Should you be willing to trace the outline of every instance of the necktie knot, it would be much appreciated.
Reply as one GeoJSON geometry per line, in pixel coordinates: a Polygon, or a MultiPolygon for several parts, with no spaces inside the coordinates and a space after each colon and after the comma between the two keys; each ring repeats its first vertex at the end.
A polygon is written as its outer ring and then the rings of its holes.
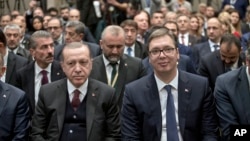
{"type": "Polygon", "coordinates": [[[165,88],[168,94],[172,93],[171,92],[171,85],[166,85],[165,88]]]}
{"type": "Polygon", "coordinates": [[[49,73],[45,70],[43,70],[40,72],[42,75],[42,81],[41,79],[42,85],[49,83],[48,82],[48,78],[47,73],[49,73]]]}
{"type": "Polygon", "coordinates": [[[75,90],[74,90],[73,94],[74,94],[71,104],[74,110],[76,111],[79,106],[81,102],[80,103],[80,98],[79,97],[81,92],[77,89],[75,90]]]}
{"type": "Polygon", "coordinates": [[[128,47],[127,50],[128,55],[131,56],[132,50],[132,48],[130,47],[128,47]]]}
{"type": "Polygon", "coordinates": [[[213,46],[216,52],[217,49],[218,51],[219,45],[215,44],[214,44],[213,46]]]}

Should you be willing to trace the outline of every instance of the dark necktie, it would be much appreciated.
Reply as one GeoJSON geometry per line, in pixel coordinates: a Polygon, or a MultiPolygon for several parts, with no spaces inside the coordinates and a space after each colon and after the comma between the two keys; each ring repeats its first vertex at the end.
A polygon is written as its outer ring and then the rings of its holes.
{"type": "Polygon", "coordinates": [[[220,45],[214,44],[213,47],[214,47],[214,51],[218,50],[219,46],[220,45]]]}
{"type": "Polygon", "coordinates": [[[73,94],[74,94],[71,104],[74,110],[76,111],[79,106],[81,102],[80,101],[79,94],[80,96],[80,92],[77,88],[76,90],[74,90],[73,94]]]}
{"type": "Polygon", "coordinates": [[[227,72],[231,71],[231,68],[229,67],[225,67],[225,72],[227,72]]]}
{"type": "Polygon", "coordinates": [[[181,44],[185,45],[184,36],[185,35],[181,35],[181,41],[182,43],[181,44]]]}
{"type": "Polygon", "coordinates": [[[46,70],[42,70],[41,72],[42,76],[42,80],[41,81],[42,85],[47,84],[48,83],[48,79],[47,72],[46,70]]]}
{"type": "Polygon", "coordinates": [[[110,63],[110,65],[111,65],[113,69],[112,68],[111,79],[111,84],[113,84],[113,82],[117,73],[117,71],[116,67],[117,63],[110,63]]]}
{"type": "Polygon", "coordinates": [[[170,141],[179,141],[178,134],[178,132],[176,122],[175,112],[174,101],[173,96],[171,92],[171,87],[170,85],[166,85],[165,88],[168,94],[167,103],[167,113],[166,111],[167,115],[167,120],[166,124],[167,130],[167,140],[170,141]]]}
{"type": "Polygon", "coordinates": [[[132,51],[131,47],[128,47],[127,50],[128,55],[131,56],[133,55],[131,55],[132,51]]]}
{"type": "Polygon", "coordinates": [[[57,46],[59,44],[58,41],[54,41],[54,45],[57,46]]]}

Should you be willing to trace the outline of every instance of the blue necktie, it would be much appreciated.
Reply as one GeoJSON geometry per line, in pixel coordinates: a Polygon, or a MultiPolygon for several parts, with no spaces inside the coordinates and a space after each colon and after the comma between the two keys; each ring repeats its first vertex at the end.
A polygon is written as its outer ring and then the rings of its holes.
{"type": "Polygon", "coordinates": [[[127,50],[128,55],[131,56],[133,55],[131,55],[132,51],[131,47],[128,47],[127,50]]]}
{"type": "Polygon", "coordinates": [[[220,46],[216,44],[213,45],[215,51],[219,49],[220,46]]]}
{"type": "Polygon", "coordinates": [[[167,103],[167,113],[166,111],[167,115],[167,120],[166,124],[167,130],[167,141],[179,141],[177,128],[176,121],[175,112],[174,101],[173,96],[171,92],[171,85],[166,85],[165,88],[168,94],[167,103]]]}

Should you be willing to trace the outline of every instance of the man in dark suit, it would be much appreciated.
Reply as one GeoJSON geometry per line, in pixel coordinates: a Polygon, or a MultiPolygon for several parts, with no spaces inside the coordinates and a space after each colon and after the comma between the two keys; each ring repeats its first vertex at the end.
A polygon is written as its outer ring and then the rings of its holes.
{"type": "Polygon", "coordinates": [[[18,70],[16,79],[17,83],[17,87],[18,87],[26,92],[26,96],[28,97],[31,111],[31,114],[33,114],[35,110],[35,106],[38,100],[38,93],[40,88],[43,84],[51,82],[64,78],[64,74],[59,63],[59,62],[54,61],[54,47],[53,40],[51,34],[45,31],[38,31],[34,33],[33,33],[30,39],[30,49],[31,53],[35,60],[35,61],[31,62],[25,67],[24,67],[19,70],[18,70]]]}
{"type": "Polygon", "coordinates": [[[122,140],[161,140],[176,141],[180,140],[187,141],[199,141],[203,140],[210,141],[217,141],[217,133],[218,129],[217,124],[215,107],[212,93],[206,78],[185,72],[177,69],[177,61],[179,58],[179,54],[174,36],[168,32],[165,28],[158,29],[151,34],[149,38],[149,45],[147,50],[149,51],[149,59],[154,69],[154,73],[133,82],[126,86],[124,96],[121,114],[122,128],[122,140]]]}
{"type": "Polygon", "coordinates": [[[88,78],[92,68],[92,62],[91,53],[87,45],[77,42],[66,44],[62,52],[61,64],[67,78],[42,86],[40,91],[38,104],[37,105],[32,124],[31,138],[35,141],[49,139],[47,140],[60,141],[109,141],[120,140],[120,128],[119,109],[116,102],[114,89],[103,83],[93,79],[88,78]]]}
{"type": "MultiPolygon", "coordinates": [[[[100,45],[94,44],[96,43],[85,42],[81,39],[83,39],[85,35],[84,32],[85,26],[82,22],[78,21],[68,21],[65,28],[65,33],[64,37],[65,39],[65,43],[68,44],[72,42],[83,42],[87,44],[90,49],[91,53],[93,57],[97,56],[101,54],[101,50],[99,46],[100,45]]],[[[55,58],[56,60],[60,60],[60,56],[64,46],[66,45],[62,45],[55,48],[55,58]]]]}
{"type": "Polygon", "coordinates": [[[12,24],[8,24],[4,29],[4,33],[6,37],[7,42],[7,46],[9,50],[10,51],[17,55],[27,58],[28,60],[32,60],[32,58],[29,52],[29,51],[24,48],[20,47],[20,42],[22,35],[22,31],[20,27],[18,26],[20,25],[12,24]]]}
{"type": "Polygon", "coordinates": [[[208,38],[209,38],[207,42],[205,42],[198,44],[194,45],[192,49],[193,49],[193,56],[192,58],[194,62],[195,68],[198,69],[200,62],[201,57],[207,55],[205,54],[210,54],[210,53],[215,51],[219,49],[220,45],[220,41],[223,34],[222,27],[221,23],[220,22],[217,18],[212,18],[208,20],[207,25],[207,32],[208,38]]]}
{"type": "Polygon", "coordinates": [[[240,68],[221,75],[217,78],[214,92],[216,104],[217,114],[219,117],[219,123],[222,133],[222,137],[225,141],[229,141],[230,139],[230,126],[233,125],[250,125],[250,117],[249,113],[250,113],[249,107],[250,107],[249,75],[250,70],[249,66],[250,62],[250,51],[249,48],[246,54],[246,61],[248,65],[247,67],[243,66],[240,68]]]}
{"type": "Polygon", "coordinates": [[[27,59],[21,56],[15,55],[15,54],[8,51],[7,44],[6,36],[4,34],[2,30],[0,30],[0,52],[4,57],[4,66],[8,68],[6,70],[3,74],[1,78],[1,81],[12,85],[16,85],[16,71],[26,65],[28,61],[27,60],[27,59]]]}
{"type": "Polygon", "coordinates": [[[231,70],[234,70],[240,67],[246,63],[244,63],[245,61],[244,54],[241,54],[241,45],[240,41],[237,37],[232,34],[226,34],[222,36],[220,44],[220,50],[218,50],[201,58],[200,64],[198,70],[199,74],[208,78],[211,89],[214,90],[215,83],[217,76],[231,70]]]}
{"type": "Polygon", "coordinates": [[[116,89],[116,95],[118,100],[118,104],[121,106],[124,91],[125,85],[126,84],[142,77],[146,75],[146,71],[143,66],[142,61],[141,59],[133,57],[128,56],[123,54],[123,50],[125,45],[125,35],[124,31],[121,27],[114,25],[105,28],[102,34],[102,38],[100,42],[101,47],[103,51],[103,55],[97,56],[99,57],[94,58],[93,63],[93,69],[92,69],[90,77],[96,79],[105,83],[108,84],[116,89]],[[99,73],[102,72],[104,73],[99,73]]]}
{"type": "MultiPolygon", "coordinates": [[[[15,141],[13,140],[25,141],[28,139],[29,119],[30,121],[29,112],[29,108],[27,100],[24,92],[8,84],[4,83],[0,80],[0,140],[3,141],[15,141]]],[[[2,54],[0,52],[0,77],[2,77],[6,68],[4,66],[4,62],[2,54]]]]}
{"type": "Polygon", "coordinates": [[[126,20],[121,23],[121,27],[124,29],[125,33],[125,43],[124,54],[126,54],[133,57],[137,57],[143,59],[147,56],[146,49],[145,51],[145,46],[140,42],[136,40],[137,36],[138,25],[137,24],[135,21],[128,19],[130,20],[126,20]]]}
{"type": "Polygon", "coordinates": [[[61,45],[65,43],[64,41],[64,37],[63,30],[64,32],[64,27],[63,23],[61,19],[56,17],[54,17],[48,21],[48,25],[47,30],[50,34],[51,33],[54,43],[54,45],[55,47],[59,45],[61,45]]]}

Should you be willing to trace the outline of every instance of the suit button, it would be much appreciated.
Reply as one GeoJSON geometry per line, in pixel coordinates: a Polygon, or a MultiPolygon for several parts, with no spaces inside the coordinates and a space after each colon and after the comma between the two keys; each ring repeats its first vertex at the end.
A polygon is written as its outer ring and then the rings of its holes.
{"type": "Polygon", "coordinates": [[[73,133],[73,130],[69,130],[69,133],[73,133]]]}
{"type": "Polygon", "coordinates": [[[75,115],[73,115],[73,118],[76,119],[78,117],[75,115]]]}

